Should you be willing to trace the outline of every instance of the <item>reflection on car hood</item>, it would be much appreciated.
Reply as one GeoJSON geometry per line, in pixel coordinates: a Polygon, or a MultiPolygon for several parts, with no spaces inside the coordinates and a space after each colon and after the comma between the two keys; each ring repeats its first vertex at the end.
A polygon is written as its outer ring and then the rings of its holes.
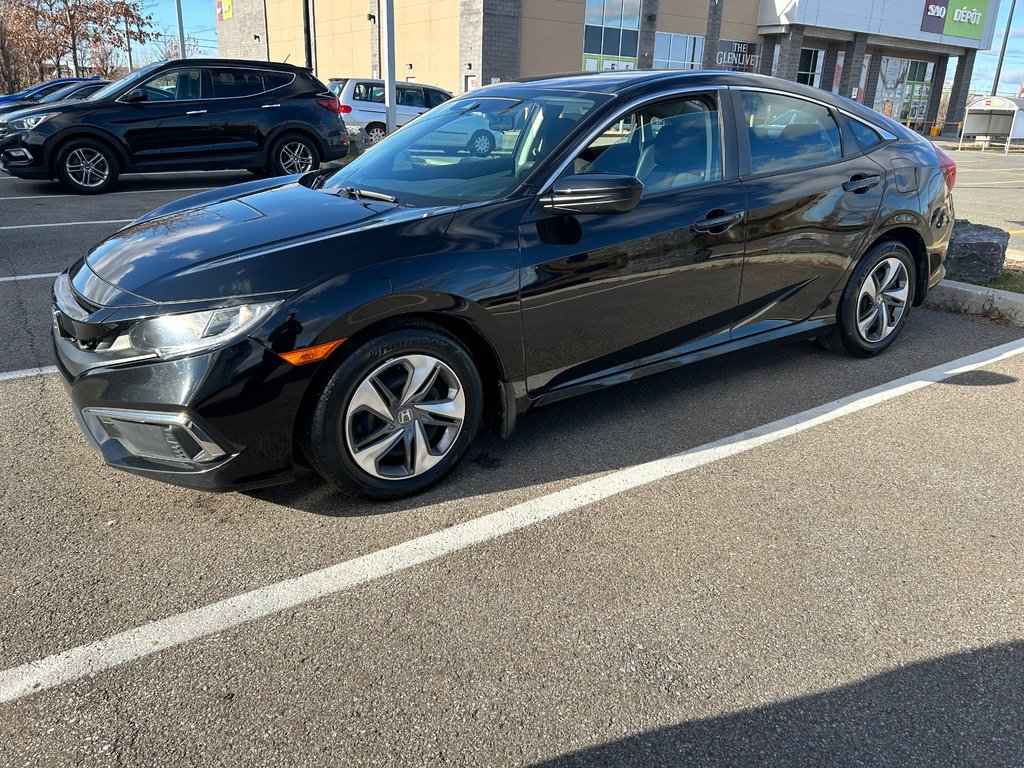
{"type": "Polygon", "coordinates": [[[93,281],[93,288],[76,278],[76,288],[86,299],[100,305],[113,306],[157,302],[180,302],[291,291],[372,261],[375,253],[360,243],[336,240],[361,232],[412,223],[420,246],[424,235],[434,242],[442,235],[450,217],[435,215],[454,210],[399,207],[388,203],[351,200],[311,189],[298,183],[298,176],[280,179],[256,181],[187,198],[147,214],[96,246],[85,259],[90,271],[103,282],[93,281]],[[112,296],[111,285],[130,295],[112,296]]]}

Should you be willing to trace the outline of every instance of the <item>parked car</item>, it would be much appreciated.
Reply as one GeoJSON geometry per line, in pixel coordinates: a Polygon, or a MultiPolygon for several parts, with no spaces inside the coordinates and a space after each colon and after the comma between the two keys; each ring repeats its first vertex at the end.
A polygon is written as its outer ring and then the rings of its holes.
{"type": "Polygon", "coordinates": [[[44,104],[49,104],[64,101],[85,99],[109,83],[109,81],[101,80],[90,80],[77,82],[65,85],[40,99],[14,102],[9,102],[5,104],[0,104],[0,116],[4,116],[17,111],[44,104]]]}
{"type": "MultiPolygon", "coordinates": [[[[331,91],[338,97],[346,123],[351,128],[365,130],[371,142],[376,143],[386,136],[384,93],[384,81],[367,78],[330,78],[329,85],[331,91]]],[[[451,99],[452,94],[440,88],[412,83],[397,83],[396,88],[396,124],[400,127],[424,112],[451,99]]]]}
{"type": "Polygon", "coordinates": [[[208,489],[247,488],[284,481],[304,462],[347,493],[390,499],[423,490],[453,469],[483,424],[507,436],[525,411],[578,394],[764,342],[813,336],[838,353],[868,357],[888,349],[941,276],[952,225],[953,160],[912,131],[852,101],[797,83],[744,73],[623,71],[501,83],[441,105],[344,167],[204,192],[160,207],[108,238],[57,278],[54,287],[54,344],[79,423],[110,465],[168,482],[208,489]],[[477,113],[507,126],[512,151],[481,157],[438,157],[435,136],[477,113]],[[800,116],[772,139],[764,126],[791,108],[800,116]]]}
{"type": "Polygon", "coordinates": [[[308,70],[286,64],[220,59],[189,59],[154,63],[111,83],[83,101],[41,105],[0,118],[0,169],[20,178],[57,179],[76,193],[100,193],[112,188],[121,172],[239,169],[279,175],[319,169],[321,162],[342,158],[348,151],[349,136],[336,98],[308,70]]]}
{"type": "Polygon", "coordinates": [[[38,101],[69,84],[92,80],[99,80],[97,75],[90,78],[59,78],[36,85],[11,94],[0,95],[0,105],[21,101],[38,101]]]}

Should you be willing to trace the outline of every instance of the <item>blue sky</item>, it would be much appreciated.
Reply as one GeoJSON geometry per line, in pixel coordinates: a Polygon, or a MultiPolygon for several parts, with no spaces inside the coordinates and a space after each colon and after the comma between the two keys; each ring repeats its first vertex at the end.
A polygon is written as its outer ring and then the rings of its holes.
{"type": "MultiPolygon", "coordinates": [[[[216,55],[216,23],[215,0],[182,0],[183,16],[186,34],[195,37],[203,48],[203,55],[216,55]]],[[[1000,83],[1000,92],[1016,95],[1024,77],[1024,0],[1018,0],[1014,26],[1008,46],[1000,83]]],[[[972,91],[988,93],[991,87],[998,51],[1006,24],[1010,0],[1001,0],[992,52],[978,52],[972,82],[972,91]]],[[[176,24],[173,0],[155,0],[148,10],[153,16],[158,28],[171,35],[176,35],[176,24]]],[[[950,80],[953,76],[952,66],[946,75],[950,80]]]]}
{"type": "MultiPolygon", "coordinates": [[[[216,19],[215,0],[181,0],[184,27],[186,35],[196,38],[201,46],[203,55],[216,55],[216,19]]],[[[178,35],[174,0],[154,0],[150,3],[144,3],[146,12],[152,14],[155,25],[160,32],[174,36],[178,35]]]]}

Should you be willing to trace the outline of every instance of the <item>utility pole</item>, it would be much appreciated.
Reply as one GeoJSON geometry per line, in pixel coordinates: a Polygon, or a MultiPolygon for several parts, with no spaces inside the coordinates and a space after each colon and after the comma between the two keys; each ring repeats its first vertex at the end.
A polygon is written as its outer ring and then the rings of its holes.
{"type": "Polygon", "coordinates": [[[187,58],[187,55],[183,25],[182,11],[181,4],[181,0],[175,0],[179,48],[179,54],[182,59],[187,58]]]}
{"type": "Polygon", "coordinates": [[[382,17],[379,21],[383,32],[382,36],[383,50],[381,51],[382,75],[385,85],[384,89],[386,117],[386,130],[389,135],[396,129],[396,96],[395,73],[395,41],[394,18],[394,0],[381,0],[380,7],[382,17]]]}
{"type": "Polygon", "coordinates": [[[1016,0],[1011,0],[1007,22],[998,58],[991,92],[991,96],[996,96],[1000,78],[1003,63],[1009,38],[1015,9],[1016,0]]]}
{"type": "Polygon", "coordinates": [[[128,67],[130,73],[133,69],[132,55],[131,42],[129,32],[127,13],[124,18],[124,26],[126,38],[126,43],[128,67]]]}

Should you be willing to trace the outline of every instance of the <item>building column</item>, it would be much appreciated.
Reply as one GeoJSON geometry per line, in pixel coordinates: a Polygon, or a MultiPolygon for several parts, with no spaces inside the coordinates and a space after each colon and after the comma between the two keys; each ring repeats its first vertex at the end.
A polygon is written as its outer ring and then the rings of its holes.
{"type": "Polygon", "coordinates": [[[925,121],[925,133],[927,136],[936,122],[942,95],[946,72],[948,64],[948,56],[940,56],[938,60],[933,67],[933,75],[931,81],[930,92],[925,121]]]}
{"type": "Polygon", "coordinates": [[[883,50],[879,48],[875,48],[870,52],[871,56],[865,83],[865,91],[862,103],[867,107],[872,108],[876,97],[878,82],[880,77],[883,54],[883,50]]]}
{"type": "Polygon", "coordinates": [[[652,69],[654,51],[659,0],[642,0],[641,7],[640,27],[638,37],[638,69],[652,69]]]}
{"type": "Polygon", "coordinates": [[[822,68],[820,88],[827,91],[832,91],[833,87],[840,46],[838,42],[829,42],[826,49],[825,56],[822,68]]]}
{"type": "Polygon", "coordinates": [[[713,69],[717,67],[716,60],[720,38],[724,0],[708,0],[708,15],[704,40],[702,63],[702,69],[713,69]]]}
{"type": "Polygon", "coordinates": [[[780,78],[792,81],[796,81],[799,70],[799,65],[803,41],[804,27],[800,25],[791,25],[786,33],[781,36],[778,66],[776,76],[780,78]]]}
{"type": "Polygon", "coordinates": [[[853,40],[848,43],[845,50],[843,68],[840,80],[839,95],[849,98],[853,98],[853,90],[859,87],[863,65],[863,61],[866,48],[867,35],[862,33],[855,33],[853,40]]]}
{"type": "Polygon", "coordinates": [[[780,40],[779,36],[775,35],[766,35],[763,39],[761,47],[761,56],[758,68],[758,74],[765,75],[771,75],[774,63],[775,49],[780,40]]]}
{"type": "Polygon", "coordinates": [[[964,118],[976,54],[976,49],[969,49],[958,57],[958,64],[954,76],[950,98],[943,130],[943,135],[959,135],[959,124],[964,118]]]}

